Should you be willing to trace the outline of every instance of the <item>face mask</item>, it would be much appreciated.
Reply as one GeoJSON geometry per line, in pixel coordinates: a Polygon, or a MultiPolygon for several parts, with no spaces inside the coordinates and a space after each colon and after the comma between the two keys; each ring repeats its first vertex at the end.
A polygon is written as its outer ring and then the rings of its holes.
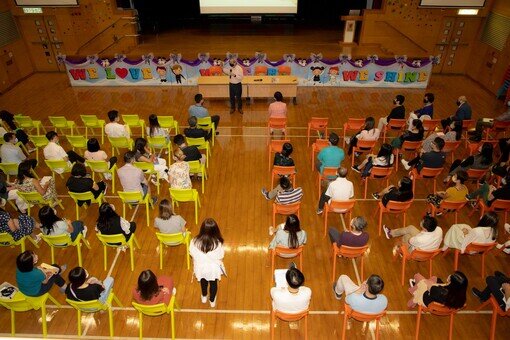
{"type": "Polygon", "coordinates": [[[461,102],[457,100],[456,102],[457,106],[460,106],[461,102]]]}
{"type": "Polygon", "coordinates": [[[395,104],[397,104],[397,100],[395,98],[393,101],[393,104],[397,105],[395,104]]]}
{"type": "Polygon", "coordinates": [[[423,103],[427,104],[429,102],[427,101],[429,100],[425,99],[424,98],[423,103]]]}

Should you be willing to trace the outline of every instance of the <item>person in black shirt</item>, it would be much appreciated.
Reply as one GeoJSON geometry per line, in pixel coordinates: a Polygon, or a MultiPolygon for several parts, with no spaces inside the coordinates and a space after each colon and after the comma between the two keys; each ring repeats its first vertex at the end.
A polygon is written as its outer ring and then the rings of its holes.
{"type": "MultiPolygon", "coordinates": [[[[102,181],[95,183],[87,172],[84,163],[76,162],[73,166],[71,172],[71,176],[68,180],[66,184],[69,191],[75,193],[79,193],[92,192],[92,193],[96,199],[102,192],[106,192],[107,187],[106,183],[102,181]]],[[[90,200],[85,201],[78,201],[78,205],[81,206],[85,203],[90,205],[90,200]]]]}
{"type": "Polygon", "coordinates": [[[468,284],[468,280],[464,273],[456,271],[449,276],[445,284],[435,276],[427,279],[420,274],[416,274],[410,281],[410,287],[409,292],[414,296],[408,303],[408,307],[412,308],[417,304],[424,306],[428,306],[430,303],[435,302],[452,309],[460,309],[466,304],[466,293],[468,284]]]}
{"type": "Polygon", "coordinates": [[[410,170],[413,166],[418,170],[418,174],[423,167],[430,168],[442,168],[446,160],[446,154],[442,150],[445,144],[445,140],[440,137],[436,137],[432,143],[432,151],[423,153],[423,151],[416,157],[408,162],[403,159],[402,158],[401,162],[406,170],[410,170]]]}
{"type": "Polygon", "coordinates": [[[112,277],[108,277],[102,282],[94,277],[90,277],[87,271],[81,267],[75,267],[70,272],[68,277],[70,282],[65,291],[67,298],[74,301],[88,301],[99,300],[104,304],[112,288],[114,281],[112,277]]]}
{"type": "Polygon", "coordinates": [[[101,234],[108,235],[114,235],[123,234],[127,242],[136,230],[136,222],[129,222],[117,214],[114,206],[104,201],[99,208],[99,216],[97,220],[96,228],[101,234]]]}
{"type": "Polygon", "coordinates": [[[293,166],[295,165],[294,161],[290,156],[293,151],[293,146],[289,143],[284,143],[282,147],[282,151],[275,154],[273,164],[276,166],[293,166]]]}
{"type": "Polygon", "coordinates": [[[393,103],[395,106],[387,117],[383,117],[379,119],[378,128],[381,132],[383,128],[383,127],[389,123],[391,119],[404,119],[405,117],[405,108],[403,105],[405,98],[403,95],[397,95],[393,101],[393,103]]]}
{"type": "Polygon", "coordinates": [[[422,121],[419,119],[413,119],[411,126],[411,130],[406,130],[403,134],[398,137],[394,138],[391,142],[392,147],[397,149],[401,148],[402,144],[406,141],[422,141],[424,134],[424,129],[422,121]]]}
{"type": "Polygon", "coordinates": [[[405,176],[398,182],[398,186],[391,185],[379,192],[372,193],[373,198],[378,200],[381,199],[383,205],[386,206],[389,201],[404,202],[411,200],[413,198],[412,185],[412,181],[409,177],[405,176]]]}
{"type": "Polygon", "coordinates": [[[188,118],[189,128],[184,129],[184,135],[189,138],[205,138],[206,141],[210,140],[212,136],[212,128],[209,132],[203,129],[197,127],[197,118],[194,116],[192,116],[188,118]]]}
{"type": "Polygon", "coordinates": [[[205,156],[200,153],[199,149],[195,146],[188,146],[186,145],[184,136],[180,134],[179,134],[175,136],[174,137],[173,141],[175,145],[176,145],[180,148],[186,157],[185,157],[184,161],[190,161],[199,160],[203,163],[205,160],[205,156]]]}
{"type": "Polygon", "coordinates": [[[501,187],[497,188],[489,183],[485,182],[476,190],[469,194],[465,197],[471,200],[477,198],[484,199],[484,203],[488,206],[491,206],[494,201],[498,199],[503,200],[510,200],[510,170],[505,177],[501,181],[501,187]]]}
{"type": "Polygon", "coordinates": [[[510,298],[510,278],[506,276],[506,275],[499,271],[495,271],[494,276],[490,276],[486,277],[486,282],[487,286],[481,291],[474,287],[472,289],[473,294],[480,299],[482,303],[488,300],[491,295],[495,298],[498,304],[502,311],[507,312],[507,302],[510,298]]]}

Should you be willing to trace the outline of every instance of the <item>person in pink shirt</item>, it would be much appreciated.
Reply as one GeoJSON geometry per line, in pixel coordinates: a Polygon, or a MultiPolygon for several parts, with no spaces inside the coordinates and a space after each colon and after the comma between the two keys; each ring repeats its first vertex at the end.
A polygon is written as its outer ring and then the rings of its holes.
{"type": "MultiPolygon", "coordinates": [[[[174,286],[172,278],[167,276],[160,276],[158,279],[155,274],[150,270],[143,270],[139,276],[137,287],[133,289],[133,298],[136,302],[141,304],[152,305],[161,303],[168,304],[173,293],[173,288],[174,286]]],[[[160,251],[164,251],[161,248],[160,251]]]]}
{"type": "Polygon", "coordinates": [[[283,102],[283,96],[281,92],[278,91],[274,93],[274,97],[276,101],[270,104],[269,107],[269,118],[286,118],[287,112],[287,107],[286,103],[283,102]]]}

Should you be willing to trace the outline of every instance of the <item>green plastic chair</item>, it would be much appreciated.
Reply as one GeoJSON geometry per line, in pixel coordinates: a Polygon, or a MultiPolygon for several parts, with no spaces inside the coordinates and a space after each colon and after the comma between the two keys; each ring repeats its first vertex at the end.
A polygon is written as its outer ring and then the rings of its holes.
{"type": "Polygon", "coordinates": [[[195,146],[200,150],[205,150],[206,152],[205,154],[206,158],[206,165],[208,168],[209,164],[209,157],[211,156],[210,145],[209,141],[206,141],[204,137],[196,138],[192,138],[186,137],[186,144],[189,146],[195,146]]]}
{"type": "Polygon", "coordinates": [[[122,118],[124,122],[130,129],[134,127],[140,127],[141,129],[141,133],[143,139],[145,132],[145,121],[142,119],[137,115],[122,115],[122,118]]]}
{"type": "Polygon", "coordinates": [[[213,147],[215,143],[215,139],[216,131],[214,123],[212,121],[211,117],[203,117],[201,118],[197,118],[197,125],[198,127],[207,131],[211,131],[211,136],[212,134],[211,141],[213,147]]]}
{"type": "MultiPolygon", "coordinates": [[[[70,197],[74,200],[76,208],[76,220],[79,220],[79,208],[78,201],[86,201],[90,200],[90,204],[92,204],[96,203],[101,206],[103,199],[104,201],[104,192],[103,192],[96,198],[94,198],[94,196],[92,192],[79,193],[71,192],[69,190],[68,194],[69,193],[70,197]]],[[[88,206],[87,204],[83,204],[83,205],[86,209],[88,206]]]]}
{"type": "Polygon", "coordinates": [[[146,211],[147,227],[150,223],[149,216],[149,207],[154,208],[152,204],[152,199],[151,201],[149,193],[144,198],[142,192],[127,192],[120,191],[118,194],[123,204],[123,217],[126,218],[126,203],[130,209],[132,204],[146,204],[146,211]]]}
{"type": "Polygon", "coordinates": [[[188,163],[190,168],[189,172],[191,173],[189,174],[200,174],[201,176],[201,190],[202,194],[204,193],[205,185],[205,181],[207,177],[206,167],[198,160],[194,161],[189,161],[188,163]]]}
{"type": "Polygon", "coordinates": [[[49,142],[45,135],[31,135],[29,138],[33,143],[36,149],[36,158],[39,162],[39,149],[41,149],[45,147],[49,142]]]}
{"type": "Polygon", "coordinates": [[[175,120],[173,116],[158,116],[158,121],[160,125],[160,127],[169,129],[170,131],[173,129],[175,133],[175,134],[179,134],[179,125],[177,121],[175,120]]]}
{"type": "Polygon", "coordinates": [[[155,175],[157,180],[157,185],[156,183],[157,191],[158,196],[160,192],[160,179],[159,172],[154,169],[154,165],[153,163],[143,162],[134,162],[134,166],[142,170],[146,175],[151,175],[149,176],[155,175]]]}
{"type": "Polygon", "coordinates": [[[35,128],[37,132],[37,135],[40,135],[40,131],[41,127],[45,134],[47,132],[42,123],[40,120],[32,120],[30,116],[19,115],[15,115],[14,118],[18,126],[24,129],[28,130],[28,132],[35,128]]]}
{"type": "Polygon", "coordinates": [[[134,233],[133,233],[128,242],[123,234],[109,235],[104,235],[97,232],[97,236],[99,240],[103,245],[104,265],[104,270],[107,270],[107,247],[116,248],[129,247],[130,255],[131,267],[131,271],[135,270],[134,269],[134,246],[136,246],[139,250],[140,248],[139,244],[134,233]]]}
{"type": "Polygon", "coordinates": [[[162,149],[163,150],[168,150],[168,164],[171,164],[171,157],[173,154],[172,144],[171,141],[167,141],[165,137],[163,136],[157,136],[153,137],[147,136],[148,145],[151,149],[152,154],[153,153],[157,153],[161,154],[162,149]]]}
{"type": "Polygon", "coordinates": [[[101,143],[104,144],[104,132],[105,120],[99,119],[98,119],[96,115],[80,115],[80,117],[85,126],[85,138],[89,139],[88,138],[88,130],[90,129],[93,136],[95,134],[94,129],[95,128],[99,128],[101,132],[101,143]]]}
{"type": "Polygon", "coordinates": [[[46,205],[53,207],[57,205],[61,207],[64,210],[61,200],[57,199],[55,201],[45,200],[42,195],[38,192],[34,191],[35,192],[22,192],[18,190],[18,196],[24,200],[27,203],[28,207],[27,212],[29,216],[30,214],[32,205],[36,205],[40,207],[46,205]]]}
{"type": "Polygon", "coordinates": [[[119,149],[126,148],[130,150],[132,150],[134,146],[134,142],[131,138],[125,137],[108,137],[109,140],[112,148],[112,156],[115,156],[115,150],[120,156],[120,152],[119,149]]]}
{"type": "Polygon", "coordinates": [[[67,136],[67,139],[70,144],[71,145],[73,150],[78,149],[86,149],[88,140],[87,138],[81,135],[79,136],[67,136]]]}
{"type": "Polygon", "coordinates": [[[52,173],[53,178],[55,181],[55,176],[56,172],[61,178],[64,178],[63,173],[70,173],[72,169],[73,164],[69,164],[69,162],[65,160],[45,160],[46,165],[48,166],[52,173]]]}
{"type": "Polygon", "coordinates": [[[83,262],[82,261],[81,244],[82,240],[84,244],[88,249],[91,249],[89,242],[85,239],[80,232],[74,241],[72,241],[70,236],[67,233],[63,234],[54,236],[45,235],[41,235],[42,239],[50,246],[52,263],[55,263],[55,248],[66,248],[70,246],[75,246],[77,251],[78,257],[78,264],[81,268],[83,262]]]}
{"type": "Polygon", "coordinates": [[[21,253],[22,253],[26,250],[26,246],[25,241],[27,239],[37,248],[39,248],[39,246],[36,242],[32,237],[27,235],[23,237],[17,241],[14,240],[11,234],[7,233],[0,233],[0,246],[7,247],[12,247],[17,246],[19,245],[21,249],[21,253]]]}
{"type": "Polygon", "coordinates": [[[184,233],[181,232],[172,234],[168,234],[160,233],[156,232],[156,237],[158,238],[159,242],[160,267],[160,269],[163,269],[163,254],[164,246],[172,247],[177,246],[184,244],[186,248],[187,269],[190,270],[190,258],[189,249],[191,234],[187,229],[184,233]]]}
{"type": "Polygon", "coordinates": [[[198,225],[198,209],[201,205],[197,189],[174,189],[170,188],[169,190],[172,201],[172,208],[179,205],[179,202],[194,202],[195,208],[195,221],[198,225]]]}
{"type": "Polygon", "coordinates": [[[74,130],[79,133],[76,127],[75,121],[67,120],[67,118],[63,116],[48,116],[49,120],[57,133],[59,128],[61,130],[61,134],[65,135],[64,131],[65,129],[69,129],[71,135],[74,135],[74,130]]]}
{"type": "Polygon", "coordinates": [[[110,165],[109,162],[105,161],[97,161],[87,160],[85,165],[89,166],[92,172],[92,178],[95,182],[95,174],[98,173],[104,180],[105,178],[105,174],[110,174],[112,182],[112,193],[115,193],[115,173],[117,170],[117,164],[113,165],[110,169],[110,165]]]}
{"type": "MultiPolygon", "coordinates": [[[[10,182],[10,176],[17,176],[19,164],[15,163],[0,163],[0,169],[2,169],[7,176],[7,181],[10,182]]],[[[36,172],[32,169],[31,168],[31,172],[35,177],[35,178],[39,179],[39,177],[36,172]]]]}

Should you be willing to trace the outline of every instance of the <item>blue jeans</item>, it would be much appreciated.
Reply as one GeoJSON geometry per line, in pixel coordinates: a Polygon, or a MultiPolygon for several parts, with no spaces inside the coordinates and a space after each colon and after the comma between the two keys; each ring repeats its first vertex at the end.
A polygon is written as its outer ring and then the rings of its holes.
{"type": "Polygon", "coordinates": [[[108,277],[104,279],[103,284],[105,288],[103,292],[100,294],[99,301],[104,304],[106,301],[113,287],[114,281],[115,280],[111,277],[108,277]]]}
{"type": "Polygon", "coordinates": [[[74,232],[70,233],[71,240],[74,241],[78,235],[78,234],[83,233],[84,227],[84,223],[81,221],[73,221],[72,223],[73,229],[73,231],[74,232]]]}
{"type": "Polygon", "coordinates": [[[147,194],[148,192],[148,185],[147,185],[143,183],[141,183],[141,185],[143,193],[143,195],[144,199],[147,194]]]}

